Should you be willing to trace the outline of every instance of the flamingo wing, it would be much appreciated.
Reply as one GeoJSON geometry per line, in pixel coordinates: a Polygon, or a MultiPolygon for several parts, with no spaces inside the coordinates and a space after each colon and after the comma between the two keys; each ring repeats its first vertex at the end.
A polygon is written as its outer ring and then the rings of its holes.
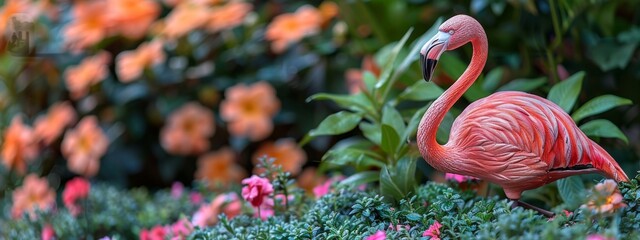
{"type": "Polygon", "coordinates": [[[459,148],[464,156],[466,168],[473,169],[470,173],[477,172],[502,185],[516,185],[523,190],[529,189],[575,174],[589,172],[601,172],[618,180],[623,180],[627,177],[615,161],[601,148],[580,131],[569,115],[549,100],[523,92],[506,91],[497,93],[473,103],[456,119],[452,128],[451,138],[448,145],[459,148]]]}

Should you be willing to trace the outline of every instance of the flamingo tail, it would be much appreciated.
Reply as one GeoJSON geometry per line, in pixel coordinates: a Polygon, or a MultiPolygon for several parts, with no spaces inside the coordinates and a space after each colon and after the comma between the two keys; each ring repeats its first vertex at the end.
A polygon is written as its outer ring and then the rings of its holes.
{"type": "Polygon", "coordinates": [[[629,178],[619,165],[608,152],[598,145],[593,143],[591,146],[593,155],[592,156],[592,161],[595,167],[601,171],[606,176],[613,179],[617,182],[628,182],[629,178]]]}

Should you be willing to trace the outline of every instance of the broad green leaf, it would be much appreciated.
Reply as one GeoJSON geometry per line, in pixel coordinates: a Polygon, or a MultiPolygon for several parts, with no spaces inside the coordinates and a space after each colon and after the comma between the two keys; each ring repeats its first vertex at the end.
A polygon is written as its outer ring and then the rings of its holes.
{"type": "Polygon", "coordinates": [[[374,74],[369,71],[365,71],[363,74],[363,80],[365,84],[365,86],[368,91],[373,93],[375,89],[375,85],[377,81],[377,79],[374,74]]]}
{"type": "Polygon", "coordinates": [[[356,173],[345,179],[340,182],[338,186],[340,187],[353,186],[357,186],[363,184],[374,182],[379,180],[380,174],[378,171],[364,171],[366,172],[362,172],[356,173]]]}
{"type": "Polygon", "coordinates": [[[394,107],[389,104],[387,104],[383,107],[382,118],[382,123],[390,126],[394,128],[395,132],[399,134],[404,133],[406,127],[404,121],[403,117],[401,115],[394,107]]]}
{"type": "Polygon", "coordinates": [[[482,84],[482,89],[488,92],[494,92],[497,88],[501,82],[502,78],[504,74],[504,69],[501,67],[497,67],[492,70],[485,76],[484,81],[482,84]]]}
{"type": "Polygon", "coordinates": [[[379,125],[377,125],[367,122],[361,122],[359,126],[360,129],[365,137],[366,138],[372,142],[377,145],[381,145],[381,133],[379,125]]]}
{"type": "MultiPolygon", "coordinates": [[[[443,69],[446,74],[453,79],[457,80],[461,75],[467,67],[467,64],[463,62],[458,58],[451,54],[443,54],[440,58],[440,62],[438,65],[442,66],[443,69]]],[[[467,100],[472,102],[481,98],[488,96],[489,94],[488,92],[483,90],[480,85],[484,80],[480,78],[465,91],[464,96],[467,100]]]]}
{"type": "Polygon", "coordinates": [[[400,94],[398,98],[405,100],[422,101],[426,101],[435,99],[439,97],[444,91],[438,86],[432,82],[426,82],[422,80],[418,80],[411,86],[407,88],[400,94]]]}
{"type": "Polygon", "coordinates": [[[563,201],[568,205],[567,208],[572,209],[578,208],[584,201],[585,195],[584,196],[585,191],[585,187],[582,180],[579,176],[573,176],[558,180],[557,183],[558,190],[563,201]]]}
{"type": "Polygon", "coordinates": [[[416,134],[416,130],[422,118],[422,117],[430,105],[425,105],[425,106],[417,110],[411,118],[406,129],[404,133],[401,140],[404,141],[408,139],[416,134]]]}
{"type": "Polygon", "coordinates": [[[611,109],[618,106],[633,104],[631,100],[612,95],[603,95],[590,100],[579,108],[572,114],[572,117],[576,123],[587,117],[601,113],[611,109]]]}
{"type": "Polygon", "coordinates": [[[311,96],[305,101],[309,102],[315,100],[329,100],[334,102],[341,107],[355,112],[360,112],[364,113],[369,112],[373,112],[374,110],[371,103],[366,96],[362,93],[357,94],[353,95],[343,95],[323,93],[319,93],[311,96]]]}
{"type": "Polygon", "coordinates": [[[395,167],[385,166],[380,171],[380,190],[382,195],[386,197],[387,200],[399,201],[415,190],[415,180],[416,158],[402,158],[395,167]]]}
{"type": "Polygon", "coordinates": [[[388,58],[386,63],[384,64],[382,73],[378,81],[375,86],[376,89],[379,89],[386,85],[389,81],[391,73],[394,71],[394,64],[398,55],[406,43],[413,30],[414,29],[410,29],[405,34],[399,42],[395,44],[388,58]]]}
{"type": "Polygon", "coordinates": [[[562,108],[565,112],[570,113],[576,101],[580,91],[585,73],[582,71],[572,75],[568,78],[554,85],[551,89],[547,97],[551,101],[555,103],[562,108]]]}
{"type": "Polygon", "coordinates": [[[363,117],[359,114],[346,111],[341,111],[330,115],[321,122],[318,127],[314,129],[309,132],[309,136],[313,137],[323,135],[336,135],[348,132],[354,128],[359,124],[363,117]]]}
{"type": "Polygon", "coordinates": [[[383,150],[384,151],[391,156],[393,156],[396,152],[397,147],[400,143],[400,138],[398,134],[393,127],[390,126],[386,124],[382,124],[381,129],[381,145],[380,145],[383,150]]]}
{"type": "Polygon", "coordinates": [[[600,42],[593,46],[588,48],[587,56],[603,71],[607,71],[612,70],[617,68],[622,69],[626,67],[631,59],[636,48],[638,44],[637,42],[624,43],[620,43],[616,41],[610,40],[605,40],[600,42]]]}
{"type": "Polygon", "coordinates": [[[414,61],[418,60],[419,56],[419,52],[423,45],[432,37],[437,33],[439,27],[443,20],[441,16],[434,23],[429,30],[428,30],[421,36],[414,41],[411,46],[411,49],[407,55],[397,68],[397,72],[404,72],[414,61]]]}
{"type": "Polygon", "coordinates": [[[587,136],[594,137],[617,138],[623,141],[628,144],[628,138],[622,132],[618,127],[608,120],[602,119],[598,119],[596,120],[590,121],[580,126],[580,128],[587,136]]]}
{"type": "Polygon", "coordinates": [[[547,78],[545,77],[539,77],[541,78],[527,79],[516,79],[511,81],[500,87],[497,91],[519,91],[528,92],[536,89],[542,86],[547,82],[547,78]]]}
{"type": "Polygon", "coordinates": [[[358,165],[364,167],[372,167],[370,166],[380,167],[384,166],[384,158],[378,154],[370,150],[367,150],[355,148],[344,148],[340,149],[335,149],[329,150],[323,157],[321,161],[340,166],[349,165],[358,165]]]}

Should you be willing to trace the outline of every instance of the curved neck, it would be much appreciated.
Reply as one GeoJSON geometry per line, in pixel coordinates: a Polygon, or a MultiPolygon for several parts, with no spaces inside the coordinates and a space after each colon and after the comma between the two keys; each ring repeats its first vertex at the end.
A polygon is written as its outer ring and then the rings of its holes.
{"type": "Polygon", "coordinates": [[[422,155],[429,164],[439,170],[446,169],[441,160],[444,160],[449,151],[445,151],[443,146],[436,141],[436,133],[447,112],[473,83],[481,73],[487,59],[488,45],[486,36],[481,29],[481,34],[477,34],[469,41],[472,43],[473,53],[470,64],[457,81],[437,99],[432,104],[423,116],[419,126],[417,140],[419,149],[422,155]]]}

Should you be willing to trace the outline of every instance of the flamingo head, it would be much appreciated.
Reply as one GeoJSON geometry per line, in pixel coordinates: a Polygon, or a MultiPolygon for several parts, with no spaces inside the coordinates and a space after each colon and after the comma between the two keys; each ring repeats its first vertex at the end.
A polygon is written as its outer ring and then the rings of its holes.
{"type": "Polygon", "coordinates": [[[471,41],[480,34],[484,34],[484,31],[479,23],[472,17],[465,15],[456,15],[440,25],[438,33],[425,43],[420,52],[421,56],[421,63],[424,80],[428,82],[431,79],[437,63],[442,53],[447,50],[453,50],[471,41]]]}

